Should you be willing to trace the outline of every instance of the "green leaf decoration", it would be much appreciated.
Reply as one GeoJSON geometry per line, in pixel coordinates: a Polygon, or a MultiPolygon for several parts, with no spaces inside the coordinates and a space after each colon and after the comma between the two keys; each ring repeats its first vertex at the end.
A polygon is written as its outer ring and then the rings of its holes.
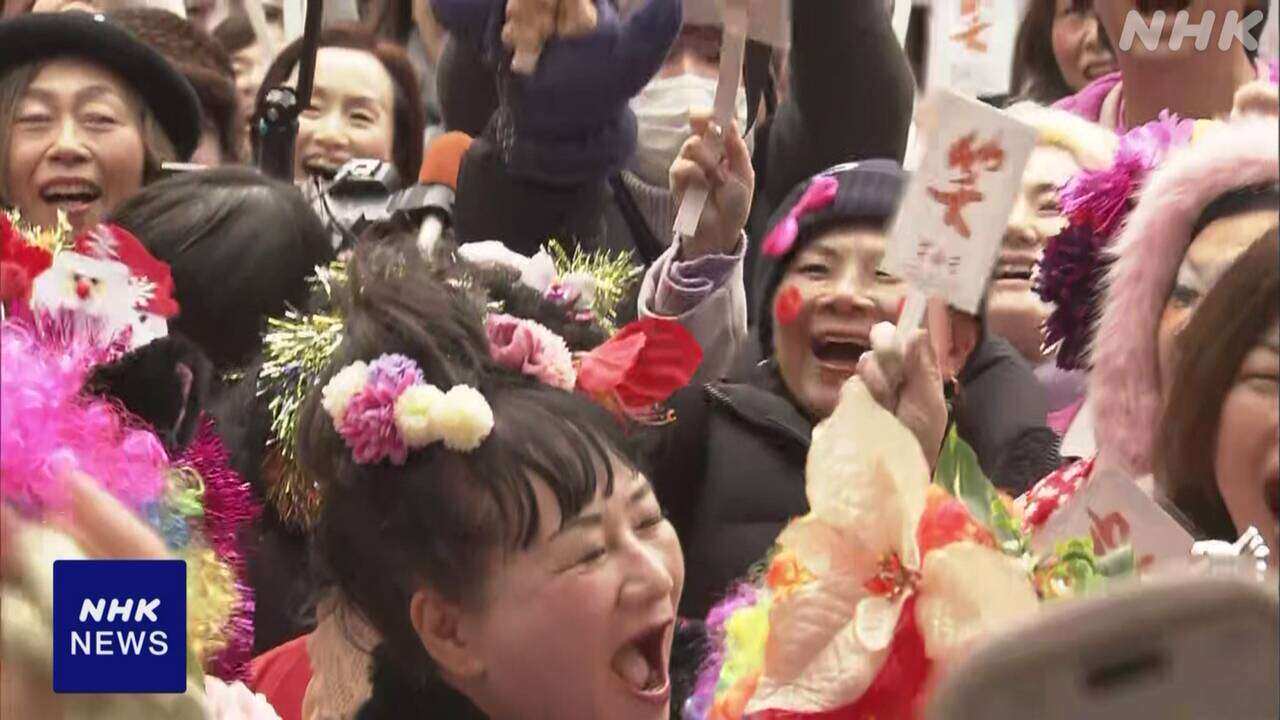
{"type": "Polygon", "coordinates": [[[942,444],[942,451],[938,458],[937,469],[933,471],[933,482],[939,484],[952,496],[965,503],[974,519],[983,527],[995,529],[993,514],[997,505],[1003,506],[993,485],[978,463],[978,456],[956,431],[955,424],[951,428],[942,444]]]}

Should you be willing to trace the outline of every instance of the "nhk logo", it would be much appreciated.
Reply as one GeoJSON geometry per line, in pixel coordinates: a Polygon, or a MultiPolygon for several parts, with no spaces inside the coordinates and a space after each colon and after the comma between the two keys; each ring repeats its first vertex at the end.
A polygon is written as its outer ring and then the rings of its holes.
{"type": "MultiPolygon", "coordinates": [[[[1188,39],[1194,40],[1196,51],[1205,51],[1213,40],[1213,31],[1217,17],[1213,10],[1205,10],[1198,23],[1192,24],[1190,13],[1185,10],[1177,12],[1172,18],[1163,10],[1157,10],[1148,18],[1136,10],[1131,10],[1126,16],[1118,46],[1121,51],[1129,52],[1133,47],[1136,38],[1149,53],[1159,50],[1166,30],[1167,23],[1172,22],[1172,26],[1168,39],[1168,49],[1177,53],[1188,39]]],[[[1230,49],[1233,43],[1238,42],[1251,52],[1256,52],[1259,45],[1253,31],[1265,21],[1265,14],[1262,10],[1253,11],[1242,17],[1238,11],[1231,10],[1224,15],[1218,39],[1218,49],[1224,51],[1230,49]]]]}
{"type": "Polygon", "coordinates": [[[122,600],[117,598],[92,600],[84,598],[78,620],[81,625],[90,627],[104,621],[104,608],[106,621],[128,623],[132,611],[133,623],[140,625],[145,629],[124,631],[116,630],[73,630],[71,636],[71,654],[107,656],[117,654],[126,656],[142,654],[145,646],[147,652],[154,656],[162,656],[168,653],[168,635],[162,630],[145,630],[149,626],[159,626],[159,619],[156,614],[162,601],[157,598],[137,598],[135,612],[135,600],[131,598],[122,600]]]}
{"type": "Polygon", "coordinates": [[[186,687],[186,563],[176,560],[142,561],[59,560],[54,563],[54,624],[53,689],[58,692],[128,693],[183,692],[186,687]]]}

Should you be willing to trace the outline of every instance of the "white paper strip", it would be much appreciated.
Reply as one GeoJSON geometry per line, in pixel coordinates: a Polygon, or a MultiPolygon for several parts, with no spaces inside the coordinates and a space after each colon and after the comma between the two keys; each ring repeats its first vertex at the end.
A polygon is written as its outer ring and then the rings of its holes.
{"type": "MultiPolygon", "coordinates": [[[[720,70],[712,119],[728,133],[736,110],[736,99],[741,82],[745,52],[746,36],[740,30],[746,23],[745,13],[739,19],[734,30],[727,25],[722,43],[720,70]]],[[[701,185],[692,185],[687,190],[675,217],[674,231],[677,235],[688,237],[694,235],[709,196],[709,188],[701,185]]],[[[723,147],[717,149],[717,157],[722,157],[723,147]]],[[[745,12],[745,7],[740,7],[739,12],[745,12]]]]}

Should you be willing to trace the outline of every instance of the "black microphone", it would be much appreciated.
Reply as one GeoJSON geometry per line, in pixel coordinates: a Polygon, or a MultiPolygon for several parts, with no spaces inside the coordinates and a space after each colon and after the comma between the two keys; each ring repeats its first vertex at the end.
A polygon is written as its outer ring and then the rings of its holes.
{"type": "Polygon", "coordinates": [[[303,36],[298,66],[299,78],[296,89],[286,86],[273,87],[264,94],[262,102],[256,110],[255,144],[256,164],[266,175],[289,182],[293,182],[293,160],[300,113],[310,104],[323,14],[323,1],[312,0],[307,3],[303,36]]]}

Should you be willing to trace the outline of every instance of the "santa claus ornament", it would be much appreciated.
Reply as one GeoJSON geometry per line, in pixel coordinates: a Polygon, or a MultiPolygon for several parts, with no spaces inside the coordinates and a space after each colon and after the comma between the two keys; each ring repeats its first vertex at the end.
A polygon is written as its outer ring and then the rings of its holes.
{"type": "Polygon", "coordinates": [[[98,318],[104,323],[106,332],[113,336],[127,332],[127,345],[131,350],[167,336],[167,321],[178,314],[179,307],[173,296],[173,283],[168,265],[152,256],[136,237],[118,226],[100,225],[76,238],[71,250],[55,254],[48,269],[36,276],[31,286],[31,309],[49,312],[70,310],[78,314],[98,318]]]}

